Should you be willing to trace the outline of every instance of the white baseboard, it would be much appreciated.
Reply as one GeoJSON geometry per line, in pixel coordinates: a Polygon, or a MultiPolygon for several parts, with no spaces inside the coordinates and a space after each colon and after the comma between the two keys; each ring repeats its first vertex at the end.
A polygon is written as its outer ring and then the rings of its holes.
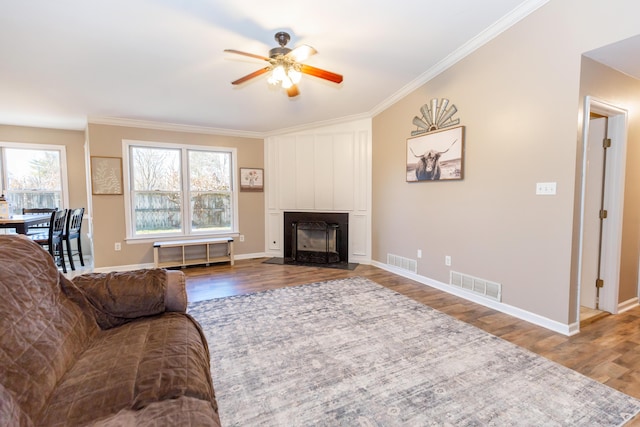
{"type": "Polygon", "coordinates": [[[93,269],[93,272],[100,273],[104,273],[117,271],[117,272],[137,270],[138,269],[150,269],[155,267],[154,263],[150,263],[146,264],[140,264],[128,265],[112,266],[96,268],[93,269]]]}
{"type": "Polygon", "coordinates": [[[509,315],[528,322],[567,336],[573,335],[579,332],[579,324],[564,324],[528,311],[500,302],[487,299],[462,289],[416,274],[376,261],[372,261],[372,265],[393,273],[410,279],[445,292],[509,315]]]}
{"type": "Polygon", "coordinates": [[[263,258],[268,256],[263,252],[261,253],[240,254],[234,254],[234,260],[243,260],[248,259],[263,258]]]}
{"type": "Polygon", "coordinates": [[[635,297],[623,302],[618,305],[618,314],[629,310],[640,305],[637,297],[635,297]]]}

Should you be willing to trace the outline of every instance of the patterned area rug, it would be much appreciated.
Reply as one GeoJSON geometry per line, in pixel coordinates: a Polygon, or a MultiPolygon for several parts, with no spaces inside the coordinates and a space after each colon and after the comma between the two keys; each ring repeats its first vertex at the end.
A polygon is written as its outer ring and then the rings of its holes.
{"type": "Polygon", "coordinates": [[[204,327],[212,357],[212,374],[223,426],[460,426],[621,426],[640,410],[639,401],[555,363],[363,278],[350,278],[193,303],[189,305],[189,311],[204,327]]]}

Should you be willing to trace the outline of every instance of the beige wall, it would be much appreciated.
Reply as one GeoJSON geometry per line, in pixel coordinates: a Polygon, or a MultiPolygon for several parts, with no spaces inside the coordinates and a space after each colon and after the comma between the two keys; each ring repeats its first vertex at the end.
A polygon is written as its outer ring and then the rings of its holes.
{"type": "Polygon", "coordinates": [[[637,166],[640,162],[640,94],[640,81],[585,57],[582,61],[581,86],[580,90],[581,98],[588,95],[628,111],[627,159],[626,164],[623,223],[622,254],[620,265],[620,284],[618,301],[621,303],[638,296],[638,263],[640,256],[640,188],[638,184],[640,180],[640,170],[637,166]]]}
{"type": "MultiPolygon", "coordinates": [[[[66,146],[66,156],[68,179],[68,192],[69,206],[62,206],[66,208],[87,207],[86,169],[84,152],[85,136],[85,131],[64,130],[0,125],[0,140],[6,142],[10,142],[40,144],[61,145],[66,146]]],[[[85,244],[83,248],[83,252],[87,253],[91,252],[89,246],[85,244]]],[[[87,229],[86,228],[87,220],[83,225],[84,229],[82,233],[86,236],[87,229]]],[[[87,240],[85,236],[83,243],[87,240]]]]}
{"type": "Polygon", "coordinates": [[[503,302],[563,324],[576,321],[575,284],[571,279],[574,222],[575,180],[580,104],[580,69],[582,53],[636,34],[640,4],[632,0],[604,2],[565,0],[552,1],[374,118],[373,127],[373,259],[385,263],[387,252],[415,259],[417,248],[424,254],[418,261],[418,274],[448,284],[450,269],[501,283],[503,287],[503,302]],[[431,98],[446,98],[456,105],[461,122],[466,128],[465,177],[462,181],[405,183],[406,139],[415,128],[410,121],[431,98]],[[535,183],[557,181],[557,196],[535,196],[535,183]],[[445,254],[452,257],[452,267],[444,266],[445,254]]]}
{"type": "MultiPolygon", "coordinates": [[[[237,148],[238,162],[237,167],[252,167],[263,168],[263,139],[258,139],[149,129],[96,124],[89,124],[88,130],[90,156],[101,156],[122,157],[122,139],[194,145],[233,147],[237,148]]],[[[124,196],[110,195],[93,195],[92,200],[94,261],[97,268],[146,264],[153,262],[153,252],[152,243],[128,243],[124,240],[126,235],[125,224],[124,196]],[[122,242],[122,250],[117,253],[114,249],[114,242],[122,242]]],[[[238,201],[239,205],[239,232],[245,236],[245,242],[235,241],[233,250],[238,255],[264,252],[264,193],[254,192],[240,192],[238,201]]]]}

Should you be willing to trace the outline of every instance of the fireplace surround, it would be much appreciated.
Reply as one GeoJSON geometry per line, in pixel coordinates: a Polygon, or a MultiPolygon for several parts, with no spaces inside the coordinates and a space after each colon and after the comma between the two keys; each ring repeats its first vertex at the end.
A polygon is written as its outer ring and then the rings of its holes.
{"type": "Polygon", "coordinates": [[[319,212],[284,212],[284,259],[285,263],[304,264],[348,264],[349,213],[319,212]]]}

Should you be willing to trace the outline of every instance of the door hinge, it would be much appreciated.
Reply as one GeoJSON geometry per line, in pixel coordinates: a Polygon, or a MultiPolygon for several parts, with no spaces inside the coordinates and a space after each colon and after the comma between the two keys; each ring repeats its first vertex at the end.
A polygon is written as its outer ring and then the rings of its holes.
{"type": "Polygon", "coordinates": [[[597,288],[601,288],[604,286],[604,282],[603,279],[597,279],[596,282],[596,286],[597,288]]]}
{"type": "Polygon", "coordinates": [[[603,141],[603,148],[610,148],[611,146],[611,139],[609,138],[604,138],[603,141]]]}
{"type": "Polygon", "coordinates": [[[608,214],[608,211],[603,209],[601,210],[600,211],[600,215],[599,213],[600,219],[606,219],[608,214]]]}

